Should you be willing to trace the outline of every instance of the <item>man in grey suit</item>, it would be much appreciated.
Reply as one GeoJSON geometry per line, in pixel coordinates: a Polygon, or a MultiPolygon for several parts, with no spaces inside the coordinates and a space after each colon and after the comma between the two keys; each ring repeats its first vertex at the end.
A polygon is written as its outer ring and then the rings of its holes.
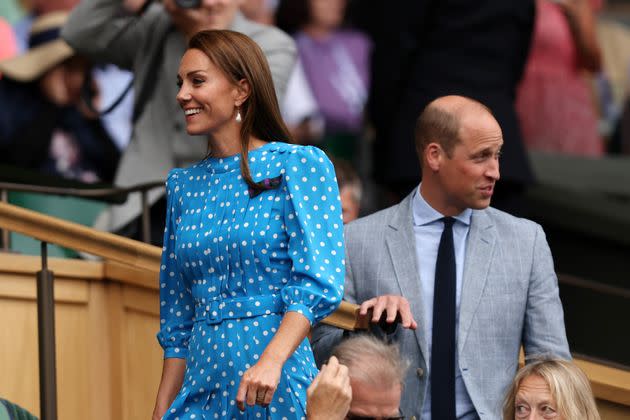
{"type": "MultiPolygon", "coordinates": [[[[397,205],[351,223],[346,228],[346,300],[361,304],[360,314],[365,317],[371,308],[373,323],[385,315],[391,324],[398,317],[402,324],[392,335],[400,343],[402,354],[414,364],[405,379],[401,406],[404,414],[413,419],[500,419],[502,398],[518,367],[519,350],[522,346],[526,356],[549,353],[562,358],[570,358],[553,261],[544,233],[539,225],[489,207],[494,187],[499,178],[499,156],[503,141],[500,127],[488,109],[474,100],[457,96],[446,96],[431,102],[419,117],[416,126],[416,147],[422,167],[422,181],[419,187],[397,205]]],[[[325,360],[331,347],[341,338],[342,332],[321,324],[314,330],[312,343],[319,363],[325,360]]]]}
{"type": "MultiPolygon", "coordinates": [[[[198,8],[185,8],[178,6],[174,0],[165,0],[151,3],[139,17],[124,11],[124,5],[130,0],[83,0],[73,11],[62,32],[63,38],[76,50],[98,62],[112,63],[134,72],[135,109],[132,138],[120,161],[115,180],[117,186],[129,186],[141,183],[163,180],[171,168],[186,166],[203,158],[208,153],[205,138],[193,138],[186,133],[184,115],[176,100],[178,66],[187,46],[188,39],[198,31],[209,29],[230,29],[247,35],[261,47],[269,63],[277,96],[282,98],[296,58],[296,48],[292,39],[277,28],[249,21],[238,11],[242,0],[201,0],[198,8]]],[[[135,223],[129,224],[140,215],[142,206],[139,194],[133,194],[124,205],[111,207],[99,217],[95,227],[139,238],[135,223]]],[[[150,205],[159,200],[152,213],[153,230],[152,241],[161,245],[165,210],[164,189],[152,190],[148,197],[150,205]]]]}

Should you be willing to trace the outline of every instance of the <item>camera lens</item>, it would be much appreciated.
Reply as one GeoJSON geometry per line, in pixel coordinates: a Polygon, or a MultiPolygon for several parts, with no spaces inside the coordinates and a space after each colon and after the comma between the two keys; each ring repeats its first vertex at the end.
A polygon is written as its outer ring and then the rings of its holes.
{"type": "Polygon", "coordinates": [[[201,0],[175,0],[175,2],[179,8],[197,8],[201,5],[201,0]]]}

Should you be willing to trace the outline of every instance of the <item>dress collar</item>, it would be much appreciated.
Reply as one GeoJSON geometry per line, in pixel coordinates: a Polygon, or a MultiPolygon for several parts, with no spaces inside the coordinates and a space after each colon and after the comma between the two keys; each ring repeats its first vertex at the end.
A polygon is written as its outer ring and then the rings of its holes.
{"type": "MultiPolygon", "coordinates": [[[[225,157],[215,157],[209,156],[202,160],[198,165],[202,167],[211,173],[222,173],[240,170],[240,163],[243,156],[239,153],[237,154],[225,157]]],[[[256,162],[259,157],[273,150],[277,147],[275,142],[269,142],[257,148],[249,151],[248,155],[249,159],[249,164],[256,162]]]]}

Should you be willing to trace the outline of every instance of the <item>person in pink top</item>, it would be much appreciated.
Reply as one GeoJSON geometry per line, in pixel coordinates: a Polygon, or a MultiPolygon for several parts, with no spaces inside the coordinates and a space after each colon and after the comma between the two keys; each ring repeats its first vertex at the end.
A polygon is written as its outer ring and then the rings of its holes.
{"type": "Polygon", "coordinates": [[[0,60],[12,57],[17,53],[17,46],[15,36],[11,27],[5,20],[0,17],[0,60]]]}
{"type": "Polygon", "coordinates": [[[529,60],[517,94],[516,106],[526,146],[531,150],[597,157],[604,154],[604,144],[598,133],[596,112],[590,88],[584,76],[589,72],[599,72],[601,65],[601,54],[596,37],[594,12],[600,8],[602,0],[537,0],[537,13],[529,60]]]}

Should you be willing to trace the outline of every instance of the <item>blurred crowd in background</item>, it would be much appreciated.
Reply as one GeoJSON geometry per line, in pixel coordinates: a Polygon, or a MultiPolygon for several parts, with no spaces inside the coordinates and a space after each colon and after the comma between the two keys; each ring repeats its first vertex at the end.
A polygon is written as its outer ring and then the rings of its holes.
{"type": "MultiPolygon", "coordinates": [[[[630,26],[624,20],[630,16],[630,2],[594,0],[534,0],[525,2],[446,0],[442,1],[420,0],[390,3],[373,0],[202,0],[202,7],[215,7],[215,3],[238,3],[245,19],[280,28],[292,37],[297,48],[297,61],[279,99],[283,116],[297,143],[317,145],[334,158],[340,180],[349,186],[341,191],[348,220],[401,200],[418,182],[420,173],[414,149],[413,132],[415,118],[429,101],[444,94],[469,95],[489,106],[501,124],[505,140],[501,187],[497,189],[495,206],[519,213],[514,198],[536,180],[527,160],[527,150],[599,158],[615,154],[630,154],[630,26]]],[[[118,184],[119,161],[130,144],[138,111],[134,108],[133,73],[108,62],[97,62],[72,50],[58,34],[78,0],[3,0],[0,6],[0,164],[37,171],[48,177],[63,177],[86,183],[118,184]]],[[[156,4],[145,4],[144,0],[120,0],[121,14],[140,15],[156,4]]]]}

